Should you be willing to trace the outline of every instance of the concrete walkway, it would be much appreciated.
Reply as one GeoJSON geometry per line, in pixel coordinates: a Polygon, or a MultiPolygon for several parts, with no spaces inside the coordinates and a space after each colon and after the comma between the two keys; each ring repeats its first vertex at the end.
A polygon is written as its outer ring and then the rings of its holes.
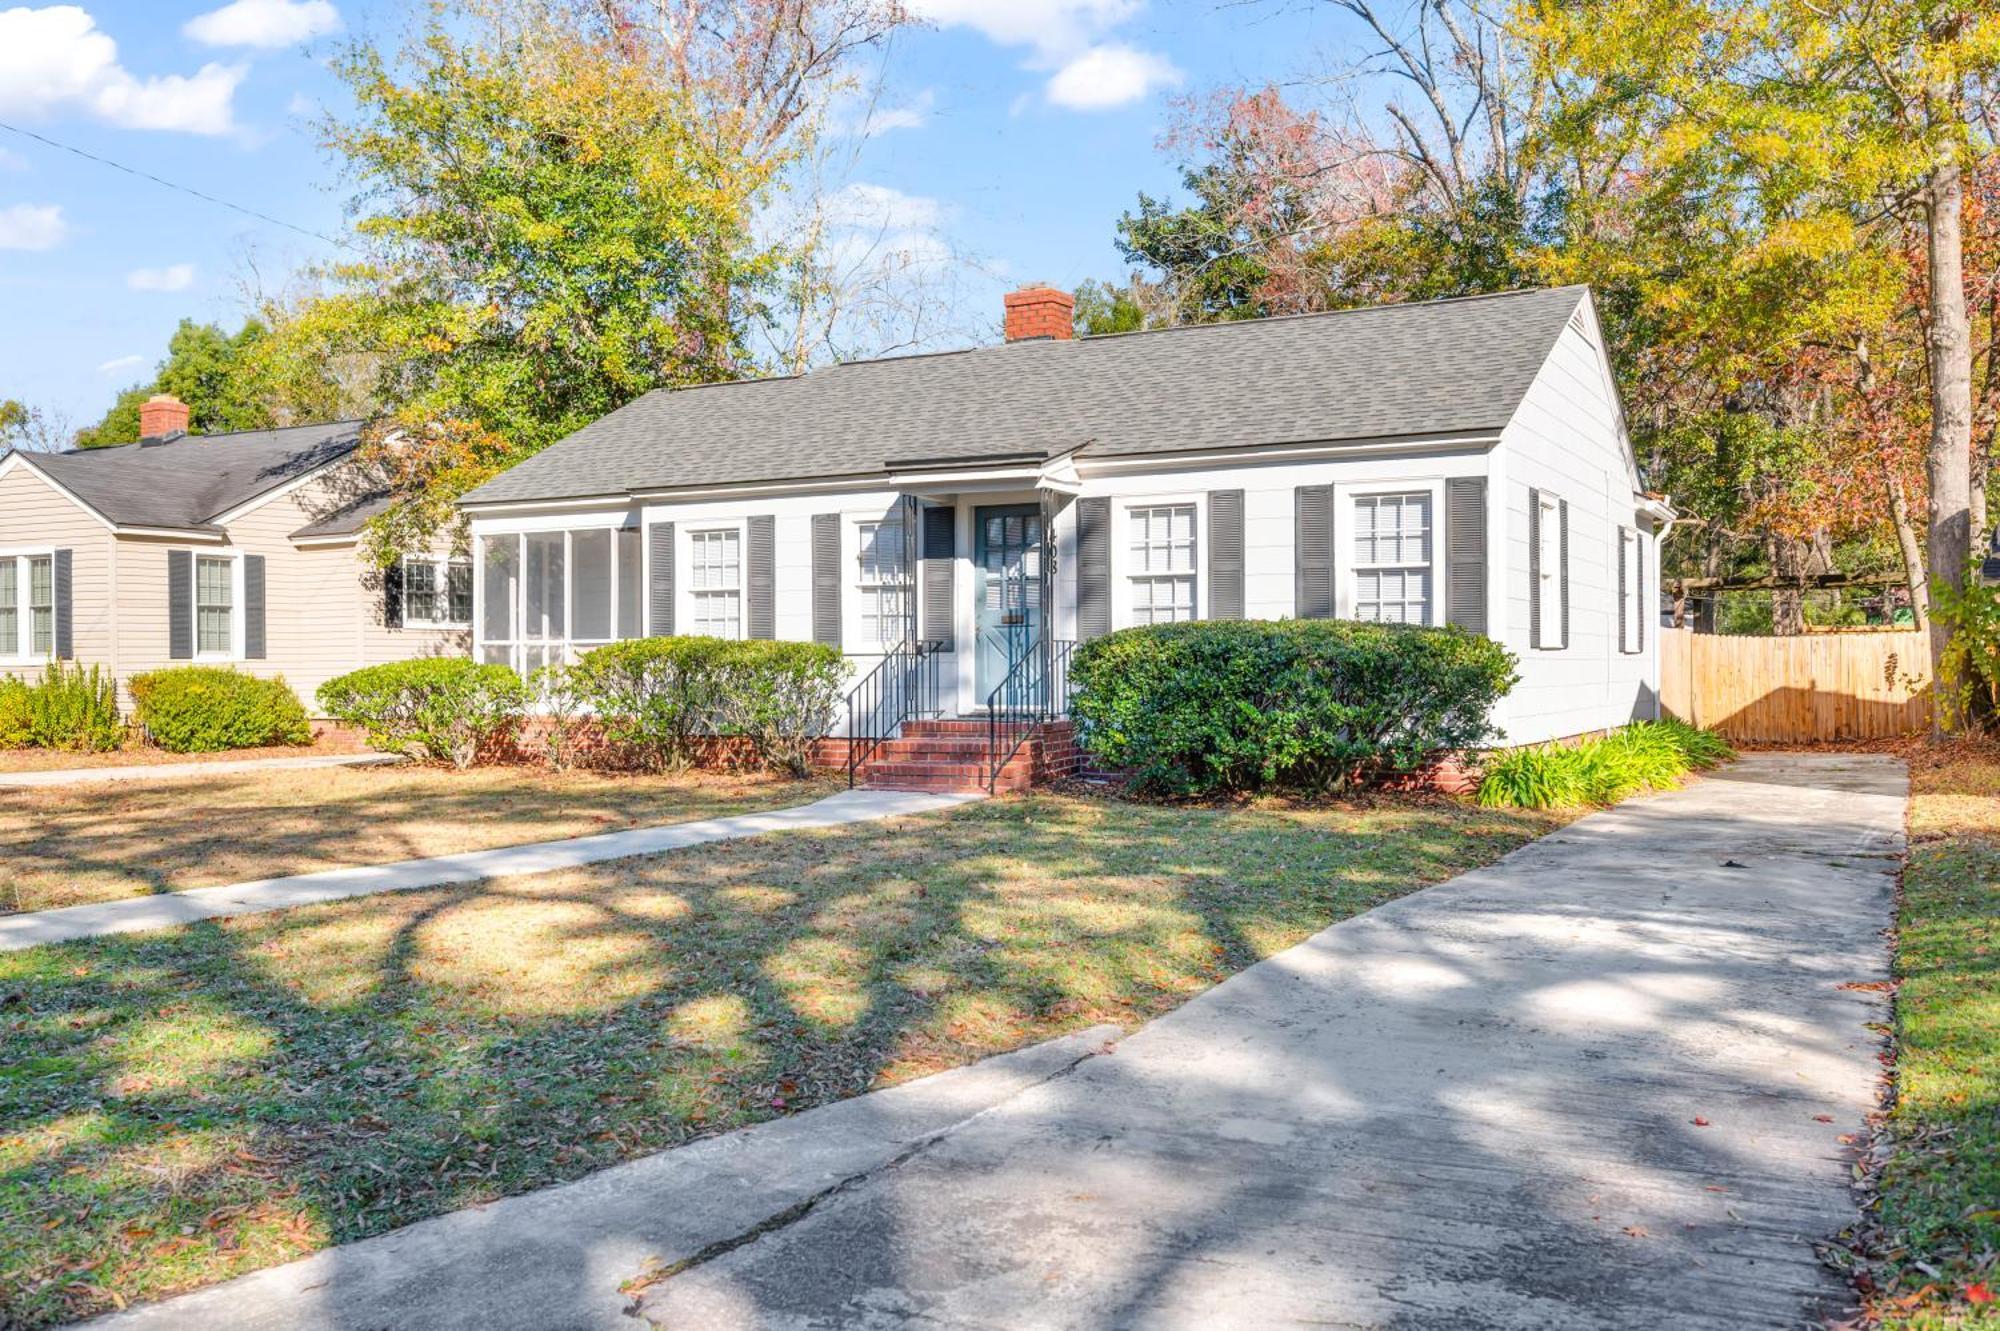
{"type": "Polygon", "coordinates": [[[1884,995],[1844,986],[1882,981],[1906,786],[1900,764],[1874,757],[1758,755],[1686,790],[1600,813],[1486,868],[1352,919],[1202,995],[1071,1074],[1023,1093],[894,1168],[651,1287],[638,1311],[658,1328],[1267,1328],[1794,1328],[1839,1305],[1845,1289],[1815,1258],[1814,1243],[1853,1219],[1846,1145],[1875,1101],[1884,995]]]}
{"type": "Polygon", "coordinates": [[[395,754],[357,753],[289,758],[274,758],[71,768],[0,773],[0,788],[39,788],[105,782],[119,782],[234,775],[262,771],[302,770],[325,767],[364,766],[402,762],[395,754]]]}
{"type": "Polygon", "coordinates": [[[556,870],[784,830],[832,827],[945,809],[985,797],[981,795],[850,789],[804,806],[371,866],[338,869],[0,917],[0,952],[84,938],[160,928],[210,918],[260,913],[358,896],[556,870]]]}
{"type": "Polygon", "coordinates": [[[852,1180],[884,1168],[999,1102],[1063,1074],[1119,1035],[1116,1027],[1101,1027],[904,1085],[786,1117],[601,1171],[582,1180],[426,1221],[183,1297],[101,1318],[87,1325],[106,1331],[536,1331],[641,1331],[622,1286],[667,1261],[731,1240],[771,1218],[826,1198],[852,1180]]]}

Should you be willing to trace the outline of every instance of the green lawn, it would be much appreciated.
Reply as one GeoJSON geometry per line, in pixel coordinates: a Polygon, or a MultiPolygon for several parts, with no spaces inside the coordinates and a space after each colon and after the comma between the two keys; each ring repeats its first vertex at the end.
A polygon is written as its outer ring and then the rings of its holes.
{"type": "Polygon", "coordinates": [[[1416,797],[1340,807],[1169,808],[1043,795],[862,828],[784,834],[553,874],[373,898],[0,956],[0,1320],[31,1328],[210,1282],[462,1206],[574,1177],[631,1156],[953,1065],[1105,1020],[1137,1024],[1329,923],[1495,858],[1564,819],[1416,797]]]}
{"type": "Polygon", "coordinates": [[[1886,1251],[1875,1305],[1889,1328],[2000,1326],[2000,1303],[1981,1299],[2000,1295],[2000,745],[1964,745],[1912,755],[1911,854],[1904,878],[1897,969],[1897,1100],[1887,1124],[1895,1150],[1883,1172],[1878,1211],[1886,1251]]]}

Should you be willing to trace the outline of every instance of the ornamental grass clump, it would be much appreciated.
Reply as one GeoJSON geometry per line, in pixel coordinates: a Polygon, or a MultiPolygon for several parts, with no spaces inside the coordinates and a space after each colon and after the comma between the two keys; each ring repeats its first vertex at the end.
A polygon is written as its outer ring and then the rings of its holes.
{"type": "Polygon", "coordinates": [[[1564,808],[1611,805],[1638,793],[1676,788],[1693,771],[1709,768],[1734,755],[1721,736],[1675,721],[1633,723],[1609,735],[1573,744],[1550,743],[1491,754],[1484,767],[1477,800],[1485,807],[1564,808]]]}

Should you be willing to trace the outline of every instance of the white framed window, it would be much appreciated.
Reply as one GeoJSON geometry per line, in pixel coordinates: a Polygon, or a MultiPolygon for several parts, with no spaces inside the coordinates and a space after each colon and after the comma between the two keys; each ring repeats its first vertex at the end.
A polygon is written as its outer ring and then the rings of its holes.
{"type": "Polygon", "coordinates": [[[1196,506],[1191,502],[1134,507],[1128,510],[1129,551],[1127,560],[1128,600],[1132,623],[1137,626],[1190,621],[1197,617],[1196,556],[1196,506]]]}
{"type": "Polygon", "coordinates": [[[197,659],[229,659],[236,655],[238,616],[240,605],[237,583],[238,560],[231,556],[197,554],[193,561],[193,603],[195,623],[195,655],[197,659]]]}
{"type": "Polygon", "coordinates": [[[908,633],[911,589],[906,559],[905,528],[901,521],[872,520],[857,523],[856,588],[858,599],[858,649],[873,652],[901,644],[908,633]]]}
{"type": "Polygon", "coordinates": [[[54,552],[49,550],[0,554],[0,660],[41,661],[52,656],[54,645],[54,552]]]}
{"type": "Polygon", "coordinates": [[[1535,599],[1535,648],[1558,649],[1565,646],[1562,608],[1563,558],[1563,508],[1560,498],[1545,491],[1535,490],[1530,493],[1536,512],[1536,564],[1532,594],[1535,599]]]}
{"type": "Polygon", "coordinates": [[[1432,490],[1356,495],[1353,500],[1353,617],[1365,621],[1423,625],[1435,622],[1435,504],[1432,490]]]}
{"type": "Polygon", "coordinates": [[[1621,632],[1620,650],[1628,655],[1642,651],[1641,590],[1643,584],[1642,565],[1644,546],[1640,533],[1622,527],[1619,531],[1619,621],[1621,632]]]}
{"type": "Polygon", "coordinates": [[[471,625],[473,614],[473,576],[471,558],[462,556],[438,557],[426,555],[405,555],[403,561],[403,623],[406,627],[429,628],[465,628],[471,625]]]}
{"type": "Polygon", "coordinates": [[[725,528],[690,532],[689,578],[693,605],[691,628],[693,634],[733,639],[742,637],[742,540],[740,528],[725,528]]]}

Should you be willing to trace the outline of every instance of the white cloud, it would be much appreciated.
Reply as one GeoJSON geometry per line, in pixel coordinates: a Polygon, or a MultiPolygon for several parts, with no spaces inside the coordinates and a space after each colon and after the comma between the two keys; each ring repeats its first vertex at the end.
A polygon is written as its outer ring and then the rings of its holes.
{"type": "Polygon", "coordinates": [[[99,375],[111,375],[142,366],[145,362],[145,357],[135,354],[115,358],[102,363],[96,368],[99,375]]]}
{"type": "Polygon", "coordinates": [[[934,90],[925,89],[915,98],[901,106],[874,108],[866,115],[861,131],[866,137],[893,130],[922,128],[934,113],[936,98],[934,90]]]}
{"type": "Polygon", "coordinates": [[[116,41],[98,29],[90,13],[72,4],[33,9],[22,7],[0,10],[0,112],[43,116],[74,108],[123,128],[173,130],[217,136],[233,130],[233,94],[247,72],[246,65],[207,64],[192,75],[135,76],[119,62],[116,41]]]}
{"type": "Polygon", "coordinates": [[[1184,76],[1166,57],[1120,44],[1094,46],[1063,65],[1049,81],[1046,92],[1050,103],[1076,110],[1102,110],[1141,100],[1157,89],[1177,86],[1184,76]]]}
{"type": "Polygon", "coordinates": [[[336,30],[342,25],[339,13],[330,0],[234,0],[220,8],[197,16],[182,26],[185,36],[208,46],[235,46],[273,49],[292,46],[336,30]]]}
{"type": "Polygon", "coordinates": [[[1178,85],[1183,75],[1165,56],[1106,39],[1116,27],[1140,12],[1144,0],[910,0],[910,9],[918,17],[942,27],[967,26],[1000,45],[1029,47],[1028,69],[1053,72],[1044,90],[1049,103],[1071,109],[1096,110],[1129,104],[1159,88],[1178,85]]]}
{"type": "Polygon", "coordinates": [[[42,251],[54,248],[66,237],[68,229],[59,205],[17,204],[0,209],[0,250],[42,251]]]}
{"type": "Polygon", "coordinates": [[[179,263],[160,268],[143,268],[134,270],[128,274],[126,281],[128,288],[135,291],[162,292],[176,292],[186,290],[194,284],[195,270],[191,263],[179,263]]]}
{"type": "Polygon", "coordinates": [[[935,229],[945,220],[946,208],[938,199],[904,193],[891,187],[856,181],[828,197],[825,207],[826,219],[831,226],[887,232],[935,229]]]}

